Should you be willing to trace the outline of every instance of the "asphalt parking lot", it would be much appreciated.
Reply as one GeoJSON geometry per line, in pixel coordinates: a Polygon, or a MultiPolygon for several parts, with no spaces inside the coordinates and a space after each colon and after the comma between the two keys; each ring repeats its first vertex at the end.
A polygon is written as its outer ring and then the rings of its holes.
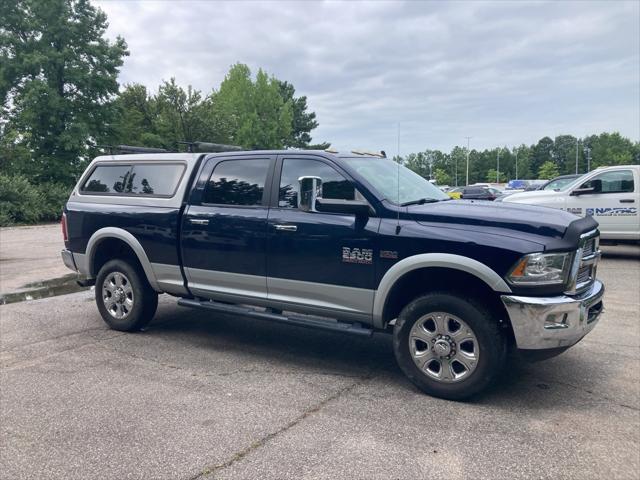
{"type": "Polygon", "coordinates": [[[503,380],[480,398],[464,404],[435,399],[419,393],[403,376],[394,360],[389,336],[361,339],[237,318],[212,315],[183,309],[171,297],[163,297],[156,319],[144,333],[124,334],[108,330],[100,318],[89,291],[0,307],[1,376],[0,381],[0,477],[8,479],[57,478],[73,479],[340,478],[521,478],[638,479],[640,467],[640,249],[607,246],[598,274],[606,283],[606,310],[597,328],[585,340],[557,358],[533,364],[512,360],[503,380]]]}

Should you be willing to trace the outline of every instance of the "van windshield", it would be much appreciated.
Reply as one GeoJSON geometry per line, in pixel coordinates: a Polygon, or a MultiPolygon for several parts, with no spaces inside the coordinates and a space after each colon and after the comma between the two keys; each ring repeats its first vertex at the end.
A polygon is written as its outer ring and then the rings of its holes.
{"type": "Polygon", "coordinates": [[[347,164],[373,186],[382,197],[392,203],[401,205],[418,201],[422,199],[429,201],[449,200],[450,197],[424,178],[407,168],[387,158],[365,157],[342,158],[347,164]]]}

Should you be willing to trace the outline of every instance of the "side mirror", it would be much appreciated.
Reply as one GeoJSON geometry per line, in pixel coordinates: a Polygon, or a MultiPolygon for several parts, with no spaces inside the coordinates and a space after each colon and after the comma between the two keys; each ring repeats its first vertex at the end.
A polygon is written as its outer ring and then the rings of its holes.
{"type": "Polygon", "coordinates": [[[308,212],[312,211],[316,211],[316,199],[322,196],[322,180],[320,177],[308,176],[303,176],[298,179],[299,184],[298,207],[300,210],[308,212]]]}
{"type": "Polygon", "coordinates": [[[356,200],[328,199],[318,198],[316,201],[316,205],[317,211],[328,213],[353,214],[357,217],[367,217],[372,213],[371,208],[366,201],[356,200]]]}
{"type": "Polygon", "coordinates": [[[601,193],[602,189],[602,181],[599,179],[594,179],[584,184],[579,188],[573,190],[571,193],[572,196],[576,196],[586,194],[601,193]],[[587,187],[584,185],[591,185],[587,187]]]}

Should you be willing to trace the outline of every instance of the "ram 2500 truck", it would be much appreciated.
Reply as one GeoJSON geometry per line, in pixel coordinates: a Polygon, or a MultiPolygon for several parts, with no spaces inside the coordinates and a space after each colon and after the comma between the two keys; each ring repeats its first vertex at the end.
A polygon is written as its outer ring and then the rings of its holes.
{"type": "Polygon", "coordinates": [[[459,400],[481,391],[499,374],[510,348],[552,356],[572,346],[593,329],[602,311],[604,287],[595,277],[600,254],[598,225],[592,217],[580,218],[566,211],[522,205],[452,200],[424,178],[380,155],[318,151],[245,151],[202,154],[167,153],[100,156],[92,161],[74,189],[65,208],[62,222],[65,246],[61,257],[85,285],[95,284],[95,298],[100,315],[111,328],[124,331],[139,331],[154,317],[160,292],[176,296],[182,306],[253,318],[368,336],[377,331],[392,333],[395,356],[402,370],[415,385],[430,395],[459,400]]]}

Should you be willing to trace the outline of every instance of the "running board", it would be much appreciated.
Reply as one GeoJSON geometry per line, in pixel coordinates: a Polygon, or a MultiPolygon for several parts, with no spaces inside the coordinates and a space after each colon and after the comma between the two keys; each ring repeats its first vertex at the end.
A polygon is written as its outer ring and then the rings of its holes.
{"type": "Polygon", "coordinates": [[[187,307],[204,309],[223,313],[241,315],[247,317],[276,322],[290,325],[338,332],[360,336],[372,336],[373,330],[358,323],[348,323],[320,317],[316,317],[290,314],[279,314],[256,310],[250,307],[223,303],[212,301],[181,298],[178,301],[178,305],[187,307]]]}

